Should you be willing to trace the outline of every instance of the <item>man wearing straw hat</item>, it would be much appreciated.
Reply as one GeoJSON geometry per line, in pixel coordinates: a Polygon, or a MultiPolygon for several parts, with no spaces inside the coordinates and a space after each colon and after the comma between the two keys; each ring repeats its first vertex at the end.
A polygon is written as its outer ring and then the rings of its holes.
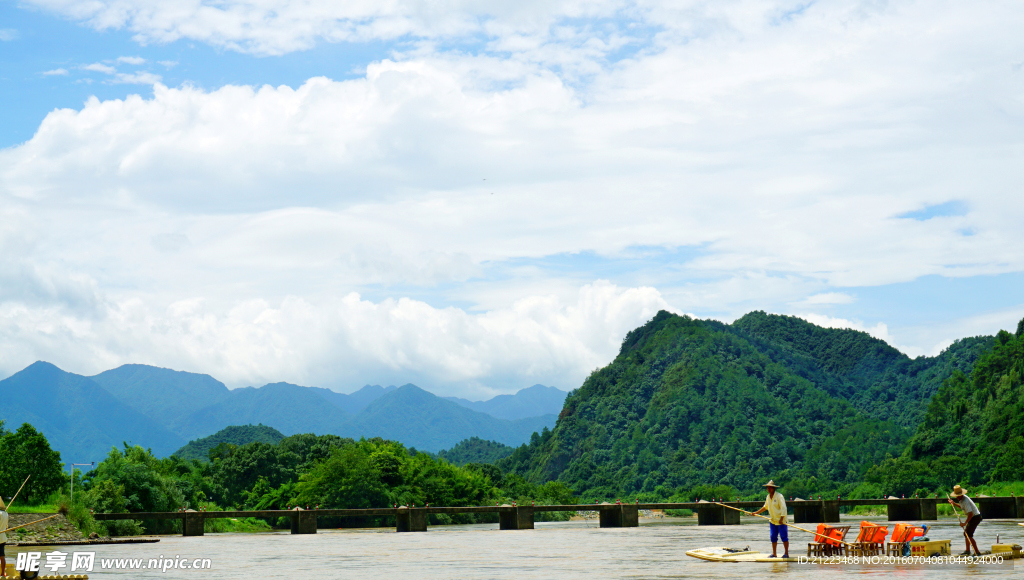
{"type": "Polygon", "coordinates": [[[765,486],[768,492],[764,506],[750,515],[757,515],[767,510],[770,516],[770,536],[773,552],[771,558],[777,557],[777,547],[778,539],[780,535],[783,542],[785,551],[784,558],[789,558],[788,550],[789,546],[788,535],[788,527],[786,522],[786,518],[788,513],[786,503],[782,494],[776,493],[777,486],[772,479],[765,486]]]}
{"type": "Polygon", "coordinates": [[[966,522],[962,522],[961,525],[964,529],[965,540],[967,550],[960,555],[970,555],[972,544],[976,555],[980,556],[981,553],[973,536],[974,532],[983,519],[980,511],[974,502],[966,495],[966,491],[959,485],[955,485],[953,489],[951,505],[959,505],[965,513],[967,518],[966,522]]]}
{"type": "Polygon", "coordinates": [[[5,573],[6,569],[5,546],[7,542],[7,534],[3,531],[8,528],[9,517],[6,511],[6,506],[3,501],[2,497],[0,497],[0,574],[5,573]]]}

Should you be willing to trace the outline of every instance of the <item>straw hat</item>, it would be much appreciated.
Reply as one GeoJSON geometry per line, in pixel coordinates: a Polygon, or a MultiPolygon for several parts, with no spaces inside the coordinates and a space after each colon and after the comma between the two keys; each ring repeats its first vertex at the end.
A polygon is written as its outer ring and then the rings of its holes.
{"type": "Polygon", "coordinates": [[[6,508],[6,506],[1,496],[0,499],[0,510],[5,510],[6,508]]]}
{"type": "Polygon", "coordinates": [[[960,485],[955,485],[953,489],[953,491],[952,495],[955,497],[959,497],[964,496],[967,490],[963,489],[960,485]]]}
{"type": "Polygon", "coordinates": [[[770,480],[768,483],[763,485],[763,487],[778,488],[779,486],[775,484],[773,480],[770,480]]]}

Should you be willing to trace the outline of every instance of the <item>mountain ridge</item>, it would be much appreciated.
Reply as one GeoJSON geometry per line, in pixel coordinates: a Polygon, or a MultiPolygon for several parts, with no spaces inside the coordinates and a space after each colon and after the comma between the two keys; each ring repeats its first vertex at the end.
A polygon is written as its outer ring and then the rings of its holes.
{"type": "Polygon", "coordinates": [[[511,441],[515,444],[527,441],[532,433],[554,425],[556,415],[546,415],[513,421],[498,419],[484,413],[472,410],[440,397],[411,384],[406,384],[378,398],[338,434],[342,436],[376,436],[399,441],[425,451],[435,452],[452,447],[466,438],[458,434],[470,432],[477,437],[507,444],[511,441]],[[429,406],[429,412],[412,414],[409,409],[421,409],[429,406]]]}
{"type": "Polygon", "coordinates": [[[543,414],[558,414],[563,407],[565,399],[568,393],[559,389],[539,384],[519,390],[514,394],[499,395],[484,401],[470,401],[466,399],[455,397],[443,397],[462,406],[476,411],[483,412],[500,419],[513,420],[536,416],[543,414]]]}
{"type": "MultiPolygon", "coordinates": [[[[10,427],[31,422],[53,442],[54,448],[79,460],[102,460],[112,447],[120,448],[125,439],[151,449],[160,456],[170,454],[192,442],[214,435],[231,425],[264,424],[286,435],[309,433],[374,437],[388,432],[423,450],[438,451],[475,436],[500,439],[503,443],[518,444],[528,440],[532,432],[554,424],[555,414],[539,415],[524,420],[508,421],[484,414],[467,416],[462,412],[477,413],[449,401],[437,408],[442,398],[409,384],[432,400],[427,404],[437,416],[433,418],[417,417],[424,409],[392,407],[377,418],[357,418],[374,402],[399,390],[396,386],[367,385],[350,394],[281,382],[229,390],[219,381],[207,375],[136,364],[125,365],[88,377],[65,372],[54,365],[40,361],[0,382],[17,396],[0,416],[10,427]],[[64,421],[48,421],[46,416],[30,409],[44,404],[28,397],[40,388],[53,390],[59,387],[62,399],[75,400],[74,407],[88,411],[63,416],[64,421]],[[407,424],[401,428],[389,416],[397,413],[407,424]],[[21,399],[36,401],[27,407],[17,402],[21,399]],[[431,436],[430,430],[439,431],[443,436],[431,436]]],[[[424,407],[423,401],[407,403],[424,407]]]]}
{"type": "MultiPolygon", "coordinates": [[[[951,346],[943,356],[912,360],[863,332],[822,328],[797,318],[754,312],[730,325],[715,320],[699,320],[662,311],[649,321],[627,334],[614,361],[595,371],[569,397],[554,429],[497,462],[500,467],[538,483],[556,479],[593,498],[629,493],[652,493],[665,488],[690,488],[710,481],[752,490],[769,478],[784,481],[796,478],[852,484],[887,456],[900,455],[913,431],[913,415],[890,403],[880,413],[870,414],[861,404],[898,401],[903,395],[916,404],[929,399],[927,391],[943,381],[941,375],[914,382],[911,371],[924,376],[929,369],[947,369],[938,363],[956,358],[951,346]],[[814,349],[800,342],[814,336],[814,349]]],[[[988,340],[983,338],[956,343],[968,351],[988,340]]]]}
{"type": "Polygon", "coordinates": [[[0,416],[12,430],[23,423],[30,423],[47,437],[53,449],[62,452],[62,462],[98,461],[105,457],[112,446],[120,446],[125,442],[144,445],[167,455],[186,441],[174,433],[152,422],[149,418],[121,402],[90,378],[67,372],[47,362],[38,361],[0,382],[0,390],[4,395],[4,405],[0,406],[0,416]],[[117,422],[94,421],[96,417],[117,416],[117,422]]]}

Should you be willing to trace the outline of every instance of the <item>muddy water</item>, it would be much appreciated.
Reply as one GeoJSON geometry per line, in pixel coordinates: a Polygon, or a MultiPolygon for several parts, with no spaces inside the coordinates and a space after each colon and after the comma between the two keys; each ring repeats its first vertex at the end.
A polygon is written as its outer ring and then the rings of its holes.
{"type": "MultiPolygon", "coordinates": [[[[755,519],[738,526],[696,526],[692,519],[643,520],[639,528],[600,529],[595,522],[538,523],[535,530],[501,531],[494,525],[432,527],[427,533],[396,534],[391,530],[321,530],[315,535],[291,535],[287,533],[213,534],[197,538],[163,536],[160,543],[129,546],[95,546],[97,563],[91,578],[142,578],[179,579],[212,578],[256,580],[263,578],[323,578],[401,580],[465,578],[470,579],[538,579],[595,580],[621,578],[815,578],[842,576],[936,580],[972,577],[1024,577],[1020,567],[978,565],[829,566],[800,564],[730,564],[705,562],[684,556],[687,549],[709,546],[749,547],[770,553],[767,525],[755,519]],[[212,570],[99,570],[101,559],[154,558],[210,558],[212,570]]],[[[989,549],[999,533],[1004,543],[1024,543],[1024,528],[1011,521],[986,521],[976,534],[983,549],[989,549]]],[[[940,520],[929,533],[930,539],[953,539],[954,554],[964,550],[962,535],[956,521],[940,520]]],[[[806,554],[808,534],[792,530],[792,554],[806,554]]],[[[17,548],[8,548],[8,562],[12,562],[17,548]]],[[[80,551],[82,547],[60,548],[66,552],[80,551]]],[[[861,518],[850,519],[849,523],[855,527],[861,518]]]]}

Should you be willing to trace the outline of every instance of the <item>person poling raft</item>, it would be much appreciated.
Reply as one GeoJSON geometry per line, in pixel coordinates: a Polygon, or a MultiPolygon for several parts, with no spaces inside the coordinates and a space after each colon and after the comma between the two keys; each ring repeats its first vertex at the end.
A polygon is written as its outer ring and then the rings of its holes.
{"type": "MultiPolygon", "coordinates": [[[[730,509],[734,509],[737,511],[741,511],[746,514],[756,516],[763,520],[771,521],[768,517],[749,511],[714,501],[710,501],[707,503],[713,503],[716,505],[720,505],[723,507],[727,507],[730,509]]],[[[815,538],[820,538],[821,534],[812,530],[798,526],[794,526],[793,524],[786,524],[786,527],[791,528],[796,528],[796,529],[809,534],[814,534],[815,538]]],[[[830,541],[838,542],[846,546],[855,547],[852,543],[835,538],[830,541]]],[[[781,557],[790,557],[792,561],[794,559],[788,554],[781,557]]],[[[759,552],[750,552],[754,554],[759,552]]],[[[721,549],[727,549],[726,547],[721,549]]],[[[743,549],[738,551],[744,551],[743,549]]]]}
{"type": "MultiPolygon", "coordinates": [[[[5,504],[0,496],[0,574],[6,570],[6,562],[5,549],[8,539],[6,533],[8,531],[9,519],[8,511],[9,507],[5,504]]],[[[28,475],[21,486],[12,498],[10,504],[12,505],[29,479],[28,475]]]]}
{"type": "Polygon", "coordinates": [[[777,544],[780,535],[785,549],[784,558],[789,558],[789,550],[788,527],[786,520],[788,512],[784,496],[776,493],[777,485],[771,480],[763,486],[767,488],[768,494],[763,507],[755,512],[743,512],[755,516],[765,511],[769,511],[770,537],[773,552],[771,558],[777,558],[777,544]]]}
{"type": "Polygon", "coordinates": [[[983,519],[980,511],[972,500],[966,495],[966,491],[959,485],[954,485],[952,499],[947,493],[947,499],[952,506],[962,527],[966,543],[966,550],[960,555],[970,555],[972,545],[976,555],[980,556],[981,553],[973,536],[976,529],[983,519]],[[956,509],[958,505],[963,509],[967,517],[967,522],[960,520],[960,516],[956,509]]]}

